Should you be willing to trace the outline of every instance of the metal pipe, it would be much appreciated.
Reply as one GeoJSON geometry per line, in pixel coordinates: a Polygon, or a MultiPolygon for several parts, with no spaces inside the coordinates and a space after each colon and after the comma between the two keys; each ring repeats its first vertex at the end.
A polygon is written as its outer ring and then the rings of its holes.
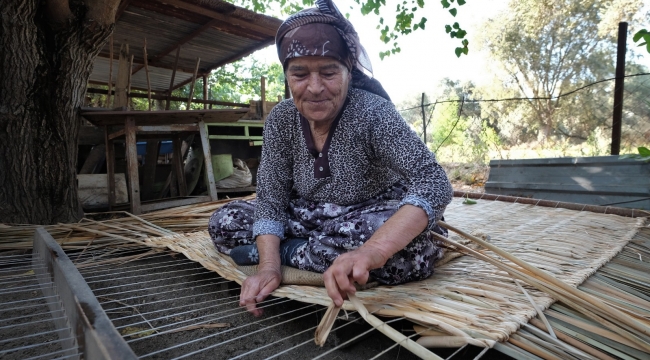
{"type": "Polygon", "coordinates": [[[628,22],[620,22],[618,30],[617,57],[616,66],[614,94],[613,119],[612,126],[612,132],[611,155],[619,155],[620,151],[622,120],[622,116],[624,93],[625,60],[628,22]]]}

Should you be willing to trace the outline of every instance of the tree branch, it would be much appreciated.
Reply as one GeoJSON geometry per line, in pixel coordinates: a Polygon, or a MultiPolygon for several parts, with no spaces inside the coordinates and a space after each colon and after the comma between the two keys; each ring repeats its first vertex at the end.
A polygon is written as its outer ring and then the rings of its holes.
{"type": "Polygon", "coordinates": [[[68,0],[46,0],[47,12],[49,17],[49,21],[54,30],[61,30],[67,27],[70,23],[74,16],[73,15],[70,9],[68,0]]]}

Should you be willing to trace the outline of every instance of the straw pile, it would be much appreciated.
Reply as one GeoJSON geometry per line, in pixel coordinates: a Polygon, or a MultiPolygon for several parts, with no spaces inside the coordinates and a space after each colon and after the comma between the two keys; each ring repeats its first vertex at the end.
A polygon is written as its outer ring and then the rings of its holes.
{"type": "MultiPolygon", "coordinates": [[[[468,232],[480,232],[490,236],[490,243],[547,272],[572,287],[576,287],[619,252],[644,224],[645,220],[617,216],[492,201],[479,201],[474,205],[462,205],[462,199],[457,198],[449,206],[445,215],[447,222],[468,232]]],[[[462,337],[470,336],[480,344],[491,347],[495,341],[505,341],[523,324],[536,315],[536,311],[527,296],[508,273],[473,256],[462,256],[438,268],[433,276],[423,281],[391,287],[382,286],[358,292],[357,297],[372,314],[388,316],[404,316],[414,322],[453,336],[462,337]]],[[[233,266],[227,257],[216,252],[206,231],[149,238],[140,241],[152,247],[167,248],[180,253],[227,278],[241,283],[247,276],[233,266]]],[[[331,302],[323,287],[286,285],[276,290],[272,295],[328,306],[331,302]]],[[[530,286],[521,283],[534,302],[544,310],[556,301],[550,296],[530,286]]],[[[506,264],[513,264],[490,251],[481,249],[480,253],[501,260],[506,264]]],[[[346,302],[343,309],[354,310],[354,305],[346,302]]],[[[459,236],[451,235],[451,240],[460,241],[459,236]]]]}

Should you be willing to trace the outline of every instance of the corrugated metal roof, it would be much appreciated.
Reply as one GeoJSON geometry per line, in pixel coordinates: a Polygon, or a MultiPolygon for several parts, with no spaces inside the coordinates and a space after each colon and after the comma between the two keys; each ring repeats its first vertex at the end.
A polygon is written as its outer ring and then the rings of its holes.
{"type": "MultiPolygon", "coordinates": [[[[199,66],[199,76],[217,67],[246,56],[256,50],[271,45],[281,20],[250,11],[219,0],[157,0],[153,1],[137,0],[122,0],[123,11],[119,14],[113,36],[113,82],[117,77],[119,51],[122,44],[129,44],[130,52],[134,57],[132,81],[132,88],[147,89],[146,75],[142,65],[144,61],[143,45],[146,39],[152,90],[164,91],[169,88],[172,71],[175,61],[177,48],[181,46],[174,86],[190,81],[198,58],[202,59],[199,66]]],[[[108,42],[95,61],[95,65],[90,77],[90,82],[106,84],[108,80],[110,47],[108,42]]]]}
{"type": "Polygon", "coordinates": [[[632,159],[621,159],[617,156],[599,156],[595,157],[569,158],[520,159],[516,160],[490,160],[490,176],[485,185],[485,193],[515,196],[605,206],[612,206],[650,210],[650,164],[632,159]]]}

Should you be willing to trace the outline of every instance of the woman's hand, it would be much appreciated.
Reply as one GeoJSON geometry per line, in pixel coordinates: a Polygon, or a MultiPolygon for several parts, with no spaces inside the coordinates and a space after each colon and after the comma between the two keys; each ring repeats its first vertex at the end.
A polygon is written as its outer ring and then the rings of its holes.
{"type": "Polygon", "coordinates": [[[355,293],[356,289],[354,285],[355,282],[364,285],[368,280],[370,270],[378,268],[384,265],[388,258],[383,256],[381,250],[367,244],[356,250],[340,255],[332,264],[324,274],[324,280],[328,295],[333,301],[336,306],[342,306],[345,299],[347,299],[347,293],[355,293]]]}
{"type": "Polygon", "coordinates": [[[328,294],[336,306],[342,306],[343,300],[347,298],[347,293],[355,293],[354,281],[364,286],[369,276],[369,271],[383,266],[388,260],[392,256],[407,245],[419,234],[425,229],[428,223],[428,217],[424,209],[411,205],[404,205],[379,228],[366,243],[357,249],[339,256],[324,274],[324,280],[328,294]]]}
{"type": "Polygon", "coordinates": [[[257,308],[256,304],[260,303],[281,284],[281,263],[279,250],[280,238],[274,235],[259,235],[256,239],[259,255],[259,264],[257,274],[250,276],[243,282],[240,297],[240,306],[246,306],[247,310],[255,316],[259,317],[263,314],[263,310],[257,308]]]}
{"type": "Polygon", "coordinates": [[[281,273],[279,269],[261,269],[254,275],[249,277],[243,282],[240,297],[239,306],[246,306],[247,310],[255,316],[258,317],[263,314],[263,310],[257,308],[256,304],[260,303],[281,284],[281,273]]]}

